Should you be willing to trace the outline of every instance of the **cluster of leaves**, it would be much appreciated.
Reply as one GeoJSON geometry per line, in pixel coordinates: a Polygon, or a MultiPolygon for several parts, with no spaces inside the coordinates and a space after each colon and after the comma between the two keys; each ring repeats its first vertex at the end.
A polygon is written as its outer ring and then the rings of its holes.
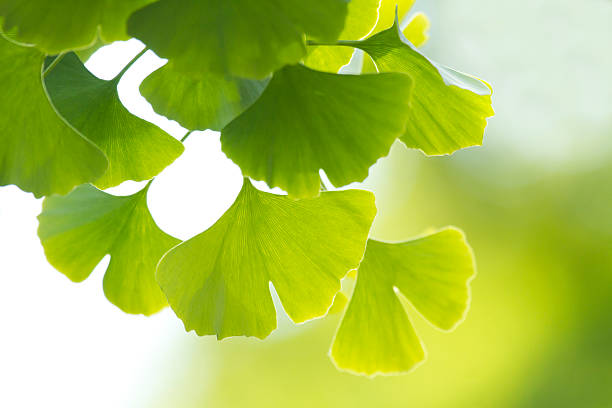
{"type": "Polygon", "coordinates": [[[405,372],[424,359],[424,350],[407,316],[404,302],[409,301],[432,325],[448,331],[461,321],[469,303],[469,281],[474,273],[472,254],[461,232],[452,228],[402,243],[384,243],[367,238],[376,212],[373,194],[362,190],[322,191],[321,169],[337,188],[364,179],[373,163],[387,154],[396,139],[429,155],[449,154],[461,148],[481,144],[487,117],[492,116],[490,88],[484,82],[433,62],[415,48],[426,40],[427,17],[417,13],[403,30],[397,17],[405,14],[414,1],[402,1],[393,22],[395,3],[377,0],[275,0],[247,1],[111,0],[88,2],[73,0],[0,0],[0,88],[0,185],[14,184],[37,197],[45,196],[38,234],[50,264],[74,281],[84,281],[105,255],[112,257],[104,278],[104,291],[109,300],[127,313],[151,315],[169,304],[188,329],[201,335],[266,337],[276,328],[276,312],[269,289],[272,283],[288,316],[297,324],[343,308],[347,300],[340,288],[343,277],[358,279],[330,352],[337,367],[366,375],[405,372]],[[81,62],[104,43],[136,37],[169,62],[142,82],[141,91],[156,111],[192,130],[221,130],[222,151],[241,168],[245,183],[234,204],[211,228],[182,243],[157,227],[147,207],[147,192],[153,178],[183,153],[184,145],[155,126],[130,114],[119,101],[116,86],[130,64],[110,82],[96,78],[81,62]],[[130,196],[115,196],[101,191],[127,180],[151,180],[144,189],[130,196]],[[338,74],[355,53],[364,57],[361,75],[338,74]],[[256,189],[248,178],[264,181],[289,193],[281,196],[256,189]]]}

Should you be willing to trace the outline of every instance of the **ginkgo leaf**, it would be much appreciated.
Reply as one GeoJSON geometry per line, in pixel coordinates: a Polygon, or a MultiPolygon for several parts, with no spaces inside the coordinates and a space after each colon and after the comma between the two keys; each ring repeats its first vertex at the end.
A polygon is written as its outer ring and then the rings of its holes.
{"type": "Polygon", "coordinates": [[[74,51],[81,61],[85,62],[97,51],[101,48],[108,44],[101,40],[99,36],[98,36],[93,44],[86,48],[74,51]]]}
{"type": "Polygon", "coordinates": [[[393,141],[403,133],[406,126],[406,113],[409,109],[409,96],[413,83],[407,75],[399,73],[364,75],[340,75],[315,71],[300,65],[286,67],[276,73],[260,98],[222,131],[222,148],[228,157],[241,167],[244,175],[259,180],[265,180],[269,186],[279,187],[297,198],[317,196],[320,188],[319,170],[323,169],[334,186],[342,186],[355,181],[362,181],[368,174],[369,167],[388,153],[393,141]]]}
{"type": "Polygon", "coordinates": [[[402,31],[406,39],[412,44],[416,47],[420,47],[424,45],[427,41],[429,37],[427,33],[430,27],[430,22],[427,16],[424,13],[420,12],[412,16],[408,24],[402,31]]]}
{"type": "Polygon", "coordinates": [[[126,32],[126,20],[132,12],[156,0],[91,0],[87,1],[79,0],[0,0],[0,19],[4,17],[3,29],[7,31],[15,29],[15,39],[23,43],[32,44],[51,56],[65,51],[86,48],[94,43],[99,32],[103,42],[109,42],[128,39],[126,32]]]}
{"type": "Polygon", "coordinates": [[[177,72],[172,61],[171,61],[147,77],[142,83],[140,87],[141,94],[150,102],[157,113],[178,122],[187,129],[200,130],[210,129],[219,131],[247,108],[260,96],[269,80],[255,80],[225,77],[212,74],[204,76],[193,76],[181,72],[177,72]]]}
{"type": "Polygon", "coordinates": [[[103,282],[104,292],[110,301],[127,313],[150,315],[162,309],[166,304],[165,297],[155,280],[155,269],[159,260],[165,252],[180,242],[159,229],[150,214],[146,204],[147,191],[150,184],[142,190],[132,196],[114,196],[101,191],[90,185],[82,185],[66,196],[53,196],[45,199],[42,212],[39,216],[39,227],[38,234],[49,262],[57,269],[73,281],[78,282],[85,280],[106,254],[110,254],[111,258],[103,282]]]}
{"type": "Polygon", "coordinates": [[[155,176],[176,159],[184,150],[183,144],[156,126],[133,115],[122,105],[117,92],[117,85],[121,76],[109,81],[102,80],[92,75],[73,52],[66,55],[44,80],[52,101],[59,112],[68,122],[99,147],[107,156],[109,163],[106,173],[94,182],[96,186],[103,189],[117,185],[126,180],[142,181],[150,179],[155,176]]]}
{"type": "Polygon", "coordinates": [[[179,70],[192,73],[213,73],[238,77],[261,79],[285,65],[299,62],[306,54],[304,36],[322,41],[336,41],[344,26],[348,2],[344,0],[311,0],[306,2],[302,0],[235,0],[229,1],[207,0],[193,1],[161,0],[134,13],[128,22],[128,33],[141,40],[162,57],[173,60],[179,70]]]}
{"type": "Polygon", "coordinates": [[[287,197],[262,192],[254,188],[249,180],[245,179],[243,187],[234,204],[211,228],[174,248],[163,257],[158,266],[157,279],[171,306],[188,330],[195,330],[198,335],[216,335],[220,339],[232,336],[254,336],[263,339],[276,328],[276,314],[269,287],[272,283],[288,316],[297,323],[325,315],[340,289],[340,281],[350,269],[356,268],[362,257],[369,230],[375,214],[374,197],[370,192],[355,190],[323,193],[318,198],[295,201],[287,197]]]}
{"type": "Polygon", "coordinates": [[[77,185],[99,178],[106,170],[108,164],[104,154],[92,143],[84,138],[59,116],[50,102],[43,83],[42,74],[44,55],[34,48],[16,45],[0,35],[0,82],[0,161],[0,185],[14,184],[25,191],[32,192],[37,197],[53,194],[66,194],[77,185]]]}
{"type": "Polygon", "coordinates": [[[405,132],[400,138],[408,147],[420,149],[428,155],[437,155],[450,154],[459,149],[482,144],[484,130],[487,124],[487,118],[494,114],[491,104],[491,90],[488,85],[476,78],[437,64],[426,58],[405,38],[396,19],[394,26],[365,40],[358,42],[347,41],[342,44],[360,48],[371,56],[380,72],[401,72],[410,75],[414,81],[414,90],[412,94],[411,106],[407,111],[409,118],[405,132]]]}
{"type": "Polygon", "coordinates": [[[393,374],[409,371],[425,358],[425,352],[398,296],[403,296],[433,325],[443,330],[451,330],[462,321],[467,311],[470,295],[468,284],[475,274],[473,255],[461,231],[451,228],[447,228],[435,234],[403,243],[392,244],[369,240],[364,258],[359,268],[356,286],[331,348],[331,357],[339,368],[364,375],[393,374]]]}
{"type": "MultiPolygon", "coordinates": [[[[375,25],[378,19],[378,9],[382,0],[351,0],[348,6],[348,12],[344,29],[338,38],[345,40],[358,40],[363,38],[368,35],[375,25]]],[[[341,67],[349,63],[354,50],[344,47],[322,46],[311,46],[308,50],[308,54],[304,60],[304,64],[313,69],[328,72],[337,73],[341,67]]]]}
{"type": "Polygon", "coordinates": [[[382,0],[378,12],[378,21],[371,34],[373,35],[385,30],[393,24],[397,14],[399,21],[403,21],[414,5],[417,0],[382,0]]]}
{"type": "MultiPolygon", "coordinates": [[[[416,47],[422,47],[427,41],[429,39],[428,32],[430,25],[428,17],[424,13],[420,12],[413,15],[407,25],[402,31],[407,40],[416,47]]],[[[381,32],[380,28],[381,20],[386,22],[389,17],[390,19],[389,24],[382,26],[383,27],[387,27],[393,23],[393,8],[388,6],[389,2],[385,0],[383,0],[380,11],[381,18],[374,31],[376,33],[381,32]]],[[[379,71],[369,55],[365,54],[363,58],[361,73],[375,73],[379,71]]],[[[404,2],[403,7],[398,8],[398,14],[400,9],[406,9],[406,7],[411,7],[414,0],[407,1],[409,2],[404,2]]]]}

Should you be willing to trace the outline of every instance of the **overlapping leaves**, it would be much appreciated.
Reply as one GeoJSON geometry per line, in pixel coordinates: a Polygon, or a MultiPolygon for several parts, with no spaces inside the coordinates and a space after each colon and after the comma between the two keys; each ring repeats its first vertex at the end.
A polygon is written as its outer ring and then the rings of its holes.
{"type": "Polygon", "coordinates": [[[318,198],[298,200],[259,191],[246,178],[243,187],[233,206],[208,230],[178,246],[164,256],[159,265],[157,276],[160,285],[173,309],[183,321],[187,330],[194,330],[200,335],[215,334],[219,339],[240,335],[264,338],[276,327],[276,314],[270,293],[269,284],[273,284],[286,312],[294,322],[303,322],[326,314],[340,288],[340,279],[359,264],[375,211],[373,195],[367,191],[355,190],[323,193],[318,198]]]}
{"type": "Polygon", "coordinates": [[[432,62],[418,51],[405,37],[396,18],[395,24],[390,28],[360,42],[343,42],[343,44],[360,48],[371,56],[380,72],[404,72],[412,77],[415,85],[410,108],[404,113],[408,118],[407,127],[400,139],[409,147],[419,149],[429,155],[450,154],[462,148],[481,144],[488,117],[494,114],[491,105],[491,90],[488,85],[476,78],[432,62]]]}
{"type": "Polygon", "coordinates": [[[345,0],[311,0],[307,2],[300,0],[234,0],[230,1],[202,0],[198,1],[160,0],[133,14],[128,23],[129,33],[147,44],[159,55],[173,60],[179,70],[191,73],[209,73],[261,79],[285,65],[299,62],[306,54],[305,36],[323,41],[336,41],[344,26],[348,5],[345,0]]]}
{"type": "Polygon", "coordinates": [[[104,174],[108,165],[105,155],[89,140],[85,138],[60,117],[49,100],[42,79],[43,64],[45,56],[35,48],[18,46],[0,35],[0,121],[0,185],[14,184],[25,191],[32,192],[37,198],[54,193],[65,194],[81,183],[96,180],[104,174]]]}
{"type": "Polygon", "coordinates": [[[95,42],[99,33],[105,42],[129,39],[126,33],[125,23],[128,17],[136,10],[156,0],[93,0],[89,1],[77,0],[0,0],[0,21],[5,20],[1,28],[6,32],[15,32],[15,39],[22,43],[34,45],[46,53],[52,55],[67,51],[86,48],[95,42]]]}
{"type": "MultiPolygon", "coordinates": [[[[481,144],[487,117],[492,115],[490,88],[484,82],[433,62],[415,49],[427,39],[428,18],[416,13],[402,31],[397,16],[391,29],[394,2],[374,0],[260,0],[202,1],[160,0],[38,1],[0,0],[0,23],[17,43],[0,37],[0,185],[14,184],[45,199],[38,233],[50,263],[74,281],[84,280],[107,253],[111,259],[104,278],[104,290],[110,301],[128,313],[152,314],[166,306],[166,299],[186,327],[201,335],[266,337],[276,326],[276,314],[270,291],[273,285],[287,314],[297,323],[342,310],[346,297],[339,291],[341,278],[358,267],[357,283],[330,352],[339,368],[367,375],[406,372],[424,359],[425,352],[401,302],[409,302],[434,326],[449,331],[463,318],[470,298],[468,284],[474,273],[473,258],[461,232],[452,228],[414,241],[392,244],[367,239],[375,211],[372,193],[355,190],[320,193],[320,169],[336,187],[365,179],[372,164],[387,154],[395,138],[430,155],[449,154],[461,148],[481,144]],[[140,90],[158,112],[192,129],[221,130],[222,149],[248,176],[289,192],[289,196],[259,192],[247,178],[234,204],[212,227],[182,244],[159,229],[147,209],[147,188],[126,197],[110,195],[87,183],[106,189],[127,180],[149,180],[180,156],[184,146],[161,130],[129,113],[117,98],[117,84],[125,71],[109,82],[91,75],[71,50],[81,50],[83,58],[104,42],[128,38],[127,32],[170,61],[144,81],[140,90]],[[366,53],[364,69],[371,74],[339,75],[336,71],[348,61],[356,48],[366,53]],[[61,53],[43,74],[45,55],[61,53]]],[[[414,0],[399,1],[399,16],[407,12],[414,0]]]]}
{"type": "Polygon", "coordinates": [[[110,81],[101,80],[90,73],[74,53],[67,55],[57,64],[46,78],[45,82],[52,101],[59,112],[72,126],[85,135],[105,153],[109,162],[108,169],[102,177],[94,181],[95,185],[103,189],[117,185],[126,180],[138,181],[151,179],[171,163],[183,152],[184,148],[181,143],[154,125],[133,115],[123,106],[118,97],[117,88],[121,75],[110,81]]]}
{"type": "Polygon", "coordinates": [[[172,60],[170,62],[147,77],[140,86],[141,93],[152,105],[156,112],[177,121],[187,129],[202,130],[210,129],[219,131],[251,105],[260,96],[269,80],[254,80],[228,77],[212,74],[204,76],[194,76],[177,71],[172,60]]]}
{"type": "Polygon", "coordinates": [[[333,184],[339,186],[362,180],[367,176],[369,167],[388,152],[394,140],[403,133],[406,125],[405,111],[409,109],[409,98],[404,97],[412,90],[412,81],[407,75],[395,73],[364,75],[341,75],[315,71],[301,65],[287,66],[276,73],[260,98],[246,111],[223,129],[221,138],[223,150],[227,156],[240,166],[244,174],[258,180],[265,180],[269,186],[277,186],[299,198],[316,196],[320,188],[319,170],[323,169],[333,184]]]}

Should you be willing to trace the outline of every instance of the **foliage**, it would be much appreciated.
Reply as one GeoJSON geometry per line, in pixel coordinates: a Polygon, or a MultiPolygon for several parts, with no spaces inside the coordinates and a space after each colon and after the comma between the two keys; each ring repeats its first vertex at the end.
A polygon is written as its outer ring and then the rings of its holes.
{"type": "Polygon", "coordinates": [[[356,287],[332,346],[332,359],[343,369],[368,375],[407,372],[426,355],[403,309],[400,293],[427,319],[443,330],[451,330],[465,315],[469,302],[469,281],[474,273],[472,254],[460,231],[452,229],[396,245],[367,239],[376,212],[372,194],[356,190],[327,192],[319,176],[322,170],[336,188],[367,178],[369,167],[386,155],[396,139],[429,155],[449,154],[459,149],[481,144],[487,117],[492,116],[490,87],[482,81],[431,61],[415,48],[427,39],[428,18],[417,13],[402,30],[399,17],[411,7],[412,1],[402,1],[393,21],[393,3],[370,0],[260,1],[234,0],[230,2],[161,0],[99,1],[89,4],[72,0],[46,1],[0,0],[0,20],[4,34],[0,39],[0,108],[0,185],[14,184],[39,198],[46,195],[38,233],[50,263],[74,281],[83,281],[106,254],[112,255],[104,280],[104,292],[110,301],[128,313],[151,315],[169,303],[188,330],[194,329],[199,335],[216,334],[218,338],[241,335],[265,338],[277,326],[270,288],[271,283],[289,317],[298,324],[343,309],[345,300],[340,281],[358,268],[356,287]],[[221,130],[222,151],[241,168],[246,181],[233,206],[210,229],[183,243],[160,230],[148,211],[146,197],[152,179],[184,152],[182,144],[151,124],[132,115],[118,100],[117,84],[141,53],[113,79],[105,82],[89,73],[81,61],[106,42],[136,37],[169,62],[142,82],[141,91],[159,112],[193,130],[221,130]],[[119,197],[100,191],[128,180],[151,180],[143,190],[131,196],[119,197]],[[362,74],[348,75],[339,70],[357,53],[364,58],[362,74]],[[283,189],[288,195],[265,193],[254,187],[246,176],[283,189]]]}

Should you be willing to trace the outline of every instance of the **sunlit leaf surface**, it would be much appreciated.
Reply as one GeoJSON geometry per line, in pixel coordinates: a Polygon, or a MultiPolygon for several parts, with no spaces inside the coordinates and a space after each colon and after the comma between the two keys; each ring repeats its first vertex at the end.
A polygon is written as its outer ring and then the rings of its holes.
{"type": "Polygon", "coordinates": [[[370,192],[356,190],[322,193],[319,198],[299,200],[258,191],[246,178],[243,187],[234,204],[211,228],[178,246],[164,256],[158,267],[157,278],[171,306],[184,323],[186,330],[195,330],[198,335],[216,335],[220,339],[231,336],[253,336],[264,339],[276,328],[276,313],[270,292],[269,283],[273,284],[285,311],[295,323],[303,322],[326,314],[340,288],[340,281],[350,269],[356,268],[362,257],[371,223],[375,215],[374,198],[370,192]]]}
{"type": "Polygon", "coordinates": [[[125,26],[127,19],[132,12],[150,3],[154,0],[39,0],[0,0],[0,17],[4,17],[3,30],[8,31],[15,30],[15,39],[22,43],[33,44],[48,54],[53,55],[70,50],[86,48],[94,43],[99,32],[103,42],[109,42],[128,39],[125,26]]]}
{"type": "Polygon", "coordinates": [[[175,70],[172,61],[170,62],[147,77],[140,86],[141,93],[152,105],[156,112],[178,122],[183,126],[192,130],[201,130],[210,129],[219,131],[247,108],[260,96],[268,82],[267,80],[254,80],[225,77],[214,74],[209,74],[202,76],[194,76],[175,70]]]}
{"type": "Polygon", "coordinates": [[[64,197],[53,196],[45,199],[42,212],[39,216],[39,227],[38,234],[49,262],[57,269],[73,281],[78,282],[85,280],[106,254],[110,254],[111,259],[103,280],[104,292],[110,301],[127,313],[150,315],[162,309],[166,304],[165,297],[155,280],[155,267],[164,253],[180,241],[166,234],[157,227],[148,210],[146,200],[148,187],[131,196],[114,196],[101,191],[90,185],[83,185],[64,197]]]}
{"type": "Polygon", "coordinates": [[[349,45],[362,49],[371,56],[380,72],[402,72],[411,76],[415,83],[410,107],[406,112],[409,116],[406,130],[400,139],[409,147],[419,149],[429,155],[437,155],[450,154],[459,149],[482,144],[484,130],[487,124],[486,119],[494,114],[491,104],[491,89],[483,82],[478,79],[432,62],[420,53],[405,37],[396,21],[394,26],[361,42],[350,42],[349,45]]]}
{"type": "Polygon", "coordinates": [[[312,197],[318,194],[320,186],[319,169],[323,169],[336,187],[365,179],[370,166],[387,154],[394,140],[404,132],[409,101],[412,82],[408,76],[400,73],[356,76],[325,73],[297,65],[287,67],[276,73],[260,98],[248,109],[225,128],[222,133],[222,147],[227,156],[240,166],[245,175],[281,188],[296,197],[312,197]]]}
{"type": "Polygon", "coordinates": [[[126,180],[140,181],[149,179],[155,176],[176,159],[185,150],[181,143],[156,126],[133,115],[123,106],[118,96],[117,87],[120,77],[109,81],[101,80],[90,73],[75,54],[70,53],[52,70],[45,80],[50,97],[58,111],[68,122],[99,147],[107,156],[109,162],[108,171],[93,183],[103,189],[117,185],[126,180]]]}
{"type": "Polygon", "coordinates": [[[301,0],[233,0],[229,1],[207,0],[193,1],[171,0],[161,0],[146,7],[133,14],[128,23],[128,32],[144,42],[162,57],[173,60],[177,68],[185,72],[227,74],[238,77],[261,79],[285,65],[299,62],[306,55],[305,36],[322,41],[335,41],[344,27],[348,4],[345,0],[311,0],[306,2],[301,0]]]}
{"type": "Polygon", "coordinates": [[[84,138],[59,117],[50,102],[42,81],[43,54],[34,48],[18,46],[0,35],[0,123],[0,185],[14,184],[25,191],[31,192],[38,197],[55,193],[66,194],[77,185],[97,179],[106,171],[107,161],[103,153],[92,143],[84,138]]]}
{"type": "MultiPolygon", "coordinates": [[[[359,40],[366,36],[374,27],[378,19],[378,10],[381,0],[351,0],[348,7],[348,13],[345,26],[339,37],[342,40],[359,40]]],[[[343,66],[349,62],[353,53],[352,49],[341,47],[319,46],[308,47],[308,54],[304,61],[305,65],[311,68],[323,71],[335,73],[343,66]]]]}
{"type": "Polygon", "coordinates": [[[391,244],[369,239],[365,256],[359,268],[355,290],[332,345],[331,356],[338,367],[356,373],[368,375],[401,373],[408,371],[425,358],[425,352],[406,313],[399,296],[404,296],[430,323],[443,330],[451,330],[464,318],[469,302],[469,282],[475,273],[473,257],[462,233],[456,229],[448,228],[432,235],[403,243],[391,244]]]}

